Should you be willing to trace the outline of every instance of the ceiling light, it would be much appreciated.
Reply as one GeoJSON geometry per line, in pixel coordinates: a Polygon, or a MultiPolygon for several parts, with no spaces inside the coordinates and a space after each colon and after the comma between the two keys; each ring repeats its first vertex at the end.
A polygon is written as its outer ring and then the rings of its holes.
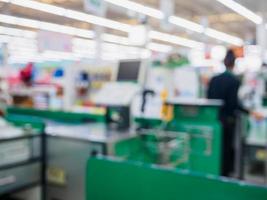
{"type": "Polygon", "coordinates": [[[164,17],[164,16],[163,12],[157,9],[152,8],[145,6],[141,4],[126,0],[104,0],[107,2],[127,9],[130,10],[152,17],[159,19],[163,19],[164,17]]]}
{"type": "Polygon", "coordinates": [[[69,17],[68,18],[77,20],[85,22],[90,23],[108,28],[109,28],[122,31],[125,32],[129,32],[131,29],[131,25],[126,24],[122,23],[112,20],[87,14],[82,12],[81,12],[68,9],[66,11],[65,17],[69,17]]]}
{"type": "Polygon", "coordinates": [[[175,25],[182,27],[186,29],[188,29],[192,31],[200,33],[204,32],[204,27],[201,25],[185,19],[178,17],[174,16],[170,16],[169,18],[169,22],[175,25]]]}
{"type": "MultiPolygon", "coordinates": [[[[160,19],[164,18],[164,14],[159,10],[148,7],[138,3],[127,0],[104,0],[107,2],[127,9],[150,16],[156,18],[160,19]]],[[[188,30],[190,30],[199,33],[204,33],[205,31],[205,27],[200,24],[191,21],[180,17],[174,16],[170,16],[169,19],[169,23],[179,26],[188,30]]],[[[228,43],[237,45],[235,44],[239,43],[240,44],[241,39],[222,32],[217,31],[213,29],[211,29],[217,32],[215,33],[222,35],[227,36],[226,38],[222,38],[214,37],[214,34],[209,34],[211,33],[205,34],[208,36],[212,35],[211,37],[215,38],[221,41],[228,43]]]]}
{"type": "Polygon", "coordinates": [[[39,21],[40,20],[34,20],[23,18],[15,17],[7,15],[0,14],[0,22],[4,23],[9,24],[15,25],[28,27],[42,30],[51,31],[66,34],[82,37],[89,38],[93,38],[94,36],[94,32],[88,30],[70,27],[71,26],[65,26],[57,24],[39,21]]]}
{"type": "Polygon", "coordinates": [[[216,0],[219,2],[229,8],[246,18],[257,24],[261,24],[263,22],[263,18],[258,15],[245,7],[238,3],[233,0],[216,0]]]}
{"type": "Polygon", "coordinates": [[[147,48],[153,51],[161,52],[166,53],[168,53],[172,51],[173,49],[173,47],[172,46],[156,43],[152,42],[148,44],[147,48]]]}
{"type": "MultiPolygon", "coordinates": [[[[63,8],[56,6],[51,5],[30,0],[0,0],[0,1],[5,2],[9,2],[16,5],[37,10],[44,12],[50,13],[55,15],[62,16],[72,19],[94,24],[126,32],[130,32],[133,26],[112,20],[110,20],[105,18],[99,17],[81,12],[63,8]]],[[[159,10],[152,8],[133,2],[126,0],[106,0],[107,2],[141,13],[160,19],[164,17],[164,14],[159,10]]],[[[189,30],[194,31],[200,33],[204,30],[203,26],[185,19],[175,16],[171,16],[169,20],[171,23],[189,30]]],[[[20,25],[26,25],[29,27],[36,28],[40,26],[32,21],[34,20],[21,20],[20,25]],[[31,26],[28,25],[31,24],[31,26]]],[[[84,30],[79,30],[70,30],[75,32],[74,34],[81,37],[87,37],[88,33],[84,30]]],[[[213,37],[214,38],[221,40],[228,43],[231,43],[231,41],[223,40],[223,38],[213,37]]],[[[12,19],[7,19],[6,22],[7,23],[15,24],[9,20],[14,20],[12,19]]],[[[62,31],[60,32],[66,33],[66,31],[62,31]]],[[[210,33],[205,35],[210,36],[210,33]]],[[[218,31],[214,30],[218,33],[218,31]]],[[[229,36],[231,35],[225,34],[229,36]]]]}
{"type": "Polygon", "coordinates": [[[209,28],[208,27],[205,31],[205,34],[210,37],[214,38],[218,40],[220,40],[224,42],[226,42],[230,44],[238,46],[242,46],[244,44],[243,40],[237,37],[232,36],[222,32],[209,28]]]}
{"type": "Polygon", "coordinates": [[[4,35],[8,35],[21,37],[30,38],[35,38],[36,36],[36,32],[32,31],[25,30],[14,28],[12,28],[0,26],[0,34],[4,35]]]}
{"type": "Polygon", "coordinates": [[[179,45],[191,48],[196,48],[201,49],[205,46],[204,45],[203,43],[188,39],[173,35],[156,31],[150,31],[149,33],[149,37],[152,39],[163,41],[179,45]]]}
{"type": "MultiPolygon", "coordinates": [[[[0,37],[1,41],[4,39],[6,39],[4,35],[11,36],[19,37],[17,42],[14,38],[10,41],[14,42],[14,49],[18,50],[19,52],[18,46],[20,43],[24,47],[28,47],[33,49],[37,49],[36,44],[36,39],[37,33],[33,31],[30,31],[16,28],[12,28],[0,26],[0,37]],[[31,39],[31,43],[30,40],[23,40],[23,38],[31,39]],[[26,36],[24,35],[28,36],[30,37],[24,37],[26,36]],[[30,44],[34,42],[34,44],[30,44]]],[[[127,37],[104,33],[101,38],[105,42],[113,43],[118,44],[129,46],[131,43],[127,37]]],[[[80,50],[88,53],[88,49],[94,49],[95,47],[95,42],[91,40],[79,38],[74,38],[73,41],[73,45],[80,50]]],[[[172,47],[168,45],[165,45],[152,42],[148,44],[147,48],[155,51],[162,52],[166,53],[171,51],[172,47]]],[[[72,27],[64,28],[59,31],[61,32],[65,32],[66,34],[69,30],[69,34],[70,33],[77,36],[83,37],[82,34],[78,34],[73,31],[72,27]]],[[[57,26],[61,26],[62,25],[52,24],[53,25],[49,24],[51,23],[45,24],[47,22],[41,22],[41,24],[46,26],[46,30],[52,30],[52,32],[54,28],[60,28],[57,26]]],[[[95,34],[91,31],[86,30],[82,30],[78,29],[81,31],[85,31],[85,36],[88,36],[88,32],[95,34]]],[[[12,45],[9,47],[13,47],[12,45]]]]}
{"type": "Polygon", "coordinates": [[[102,40],[106,42],[116,43],[118,44],[127,45],[131,45],[130,41],[129,41],[128,37],[124,37],[111,34],[108,34],[106,33],[102,35],[102,40]]]}
{"type": "Polygon", "coordinates": [[[169,19],[169,22],[173,24],[187,29],[195,32],[202,33],[203,33],[208,36],[224,42],[234,45],[238,45],[238,46],[243,44],[243,40],[240,38],[227,34],[223,32],[218,31],[214,29],[210,28],[205,29],[204,26],[179,17],[173,16],[172,15],[169,19]]]}
{"type": "MultiPolygon", "coordinates": [[[[126,24],[122,23],[112,20],[92,15],[81,12],[75,11],[70,9],[66,9],[61,7],[56,6],[43,3],[30,0],[10,0],[9,3],[19,6],[36,10],[60,16],[63,16],[68,18],[90,23],[101,26],[126,32],[129,32],[131,29],[131,25],[126,24]]],[[[2,2],[8,2],[5,0],[0,0],[2,2]]]]}
{"type": "Polygon", "coordinates": [[[28,0],[10,0],[10,4],[11,3],[15,5],[24,7],[49,13],[59,15],[64,16],[65,12],[66,14],[66,9],[56,6],[51,5],[49,4],[45,4],[40,2],[28,0]]]}

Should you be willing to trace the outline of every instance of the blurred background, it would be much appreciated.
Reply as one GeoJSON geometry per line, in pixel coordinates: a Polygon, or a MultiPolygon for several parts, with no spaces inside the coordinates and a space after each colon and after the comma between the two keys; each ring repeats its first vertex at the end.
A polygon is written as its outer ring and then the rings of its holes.
{"type": "MultiPolygon", "coordinates": [[[[267,108],[267,1],[263,0],[78,0],[0,0],[0,173],[0,199],[51,200],[83,200],[88,189],[85,183],[87,170],[85,165],[88,159],[99,154],[142,163],[169,167],[174,170],[183,170],[200,173],[207,179],[212,175],[223,182],[225,158],[225,149],[231,148],[233,156],[227,160],[232,166],[232,172],[226,177],[249,184],[257,184],[259,188],[265,187],[267,180],[267,108]],[[227,125],[221,116],[231,103],[234,116],[230,144],[225,139],[227,125]],[[214,77],[226,74],[230,71],[231,75],[217,84],[214,89],[215,97],[208,95],[214,77]],[[230,70],[225,61],[230,50],[234,54],[234,64],[230,70]]],[[[106,199],[92,196],[91,199],[106,199]]],[[[241,194],[246,196],[250,189],[241,194]]],[[[110,179],[111,184],[116,180],[110,179]]]]}

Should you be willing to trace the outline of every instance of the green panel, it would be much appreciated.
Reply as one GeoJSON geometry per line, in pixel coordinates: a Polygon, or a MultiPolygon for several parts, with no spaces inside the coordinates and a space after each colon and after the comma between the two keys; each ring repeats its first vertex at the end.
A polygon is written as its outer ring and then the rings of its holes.
{"type": "Polygon", "coordinates": [[[218,119],[219,107],[215,106],[198,106],[178,105],[174,106],[174,118],[168,125],[167,129],[173,131],[184,132],[189,133],[192,137],[191,136],[190,146],[192,150],[190,154],[190,158],[188,163],[183,166],[177,166],[195,171],[217,175],[221,175],[221,147],[222,129],[221,124],[218,119]]]}
{"type": "Polygon", "coordinates": [[[89,114],[83,113],[79,113],[65,112],[59,111],[41,110],[28,108],[10,107],[7,110],[7,114],[24,115],[32,116],[50,119],[53,120],[67,122],[84,122],[89,121],[104,122],[105,120],[105,116],[103,115],[89,114]]]}
{"type": "MultiPolygon", "coordinates": [[[[162,131],[166,131],[179,132],[180,135],[182,131],[183,132],[190,135],[189,146],[190,151],[189,154],[185,147],[184,153],[180,148],[180,150],[172,153],[171,158],[172,163],[178,168],[188,169],[194,171],[216,175],[221,175],[221,147],[222,129],[221,124],[218,118],[219,106],[199,105],[193,105],[175,104],[173,112],[173,119],[164,126],[163,125],[163,120],[142,118],[135,119],[136,123],[142,128],[147,129],[154,129],[156,130],[164,128],[162,131]]],[[[153,145],[150,145],[150,151],[154,148],[153,145]]],[[[158,153],[155,151],[154,156],[158,153]]],[[[142,153],[147,154],[145,151],[142,153]]]]}
{"type": "Polygon", "coordinates": [[[125,160],[132,160],[144,162],[149,163],[155,163],[156,161],[156,155],[149,152],[144,148],[142,139],[139,137],[135,137],[137,138],[133,138],[121,141],[114,144],[114,153],[118,159],[119,158],[125,160]]]}
{"type": "Polygon", "coordinates": [[[5,118],[7,121],[15,125],[16,126],[24,128],[32,128],[38,132],[41,133],[43,133],[45,128],[45,124],[42,120],[27,116],[28,117],[17,115],[6,115],[5,118]]]}
{"type": "Polygon", "coordinates": [[[177,120],[188,120],[193,119],[199,121],[214,121],[218,120],[218,117],[219,107],[213,106],[197,106],[191,105],[193,106],[187,105],[175,105],[174,108],[174,119],[177,120]]]}
{"type": "Polygon", "coordinates": [[[238,182],[233,182],[227,179],[219,179],[211,177],[207,177],[196,174],[192,174],[186,171],[163,169],[148,165],[140,165],[140,163],[133,163],[100,159],[92,159],[88,161],[87,171],[86,200],[135,200],[139,199],[144,200],[194,200],[198,199],[209,200],[267,200],[267,188],[259,187],[238,182]]]}
{"type": "Polygon", "coordinates": [[[162,120],[158,119],[141,118],[135,118],[135,120],[134,120],[137,125],[141,128],[145,128],[149,129],[150,128],[154,128],[158,127],[162,124],[162,120]]]}
{"type": "MultiPolygon", "coordinates": [[[[180,120],[169,125],[168,129],[172,130],[189,133],[191,135],[190,146],[191,150],[189,162],[181,168],[186,168],[195,171],[217,175],[221,175],[221,137],[222,139],[221,125],[218,121],[210,122],[211,123],[206,122],[206,123],[200,121],[196,121],[192,122],[191,120],[180,120]]],[[[181,167],[180,165],[176,167],[181,167]]]]}

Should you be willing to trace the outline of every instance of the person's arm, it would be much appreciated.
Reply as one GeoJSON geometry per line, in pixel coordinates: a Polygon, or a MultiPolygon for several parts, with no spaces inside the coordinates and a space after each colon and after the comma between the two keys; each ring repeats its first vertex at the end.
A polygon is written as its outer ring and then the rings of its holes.
{"type": "Polygon", "coordinates": [[[244,107],[240,101],[238,96],[238,92],[240,87],[240,83],[241,82],[238,81],[234,82],[231,86],[230,92],[230,96],[229,103],[231,104],[231,108],[235,110],[239,111],[246,114],[248,114],[251,112],[246,108],[244,107]]]}
{"type": "Polygon", "coordinates": [[[262,120],[264,117],[262,113],[250,110],[244,107],[240,101],[239,102],[238,96],[238,92],[240,84],[238,81],[237,87],[237,89],[235,85],[236,94],[237,110],[241,112],[252,116],[256,119],[258,120],[262,120]]]}

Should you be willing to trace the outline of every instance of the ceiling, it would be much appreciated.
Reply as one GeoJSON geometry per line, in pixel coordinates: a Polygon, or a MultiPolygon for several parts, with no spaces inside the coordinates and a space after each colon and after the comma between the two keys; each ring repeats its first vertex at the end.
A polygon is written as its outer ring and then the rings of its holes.
{"type": "MultiPolygon", "coordinates": [[[[231,10],[214,0],[174,0],[175,4],[175,15],[200,23],[204,20],[209,22],[209,26],[218,30],[246,39],[252,39],[255,35],[256,25],[249,21],[243,17],[236,14],[231,10]]],[[[43,13],[29,9],[23,8],[8,4],[2,3],[0,5],[0,13],[2,13],[36,19],[62,24],[69,25],[76,27],[88,29],[93,29],[92,25],[56,16],[51,14],[43,13]]],[[[112,19],[126,23],[136,23],[137,15],[134,13],[118,7],[108,4],[107,15],[106,13],[107,18],[112,19]]],[[[83,11],[83,0],[37,0],[43,2],[58,5],[62,7],[83,11]]],[[[265,13],[267,9],[267,0],[237,0],[243,5],[256,12],[260,12],[265,13]]],[[[190,32],[178,27],[173,26],[167,31],[186,37],[195,39],[200,41],[205,39],[198,34],[190,32]]],[[[159,0],[133,0],[136,2],[155,8],[159,8],[160,4],[159,0]]],[[[149,24],[153,27],[151,28],[162,30],[160,27],[160,22],[149,17],[149,24]]],[[[123,35],[123,33],[112,30],[106,30],[110,32],[123,35]]]]}

